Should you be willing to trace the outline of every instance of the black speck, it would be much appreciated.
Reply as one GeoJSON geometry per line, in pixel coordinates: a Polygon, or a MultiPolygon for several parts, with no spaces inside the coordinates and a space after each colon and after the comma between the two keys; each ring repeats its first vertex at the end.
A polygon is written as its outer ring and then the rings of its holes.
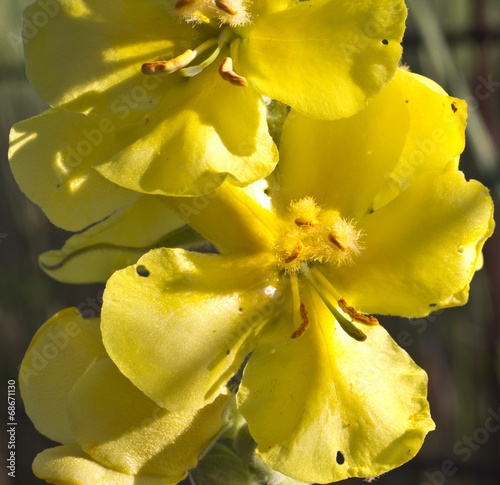
{"type": "Polygon", "coordinates": [[[270,195],[270,191],[269,188],[265,188],[267,189],[263,189],[265,190],[263,191],[265,195],[269,196],[270,195]]]}
{"type": "Polygon", "coordinates": [[[458,108],[455,102],[454,101],[451,105],[451,107],[454,113],[456,113],[458,110],[458,108]]]}
{"type": "Polygon", "coordinates": [[[61,186],[59,183],[56,187],[56,188],[60,188],[61,186]]]}
{"type": "Polygon", "coordinates": [[[344,456],[343,455],[340,451],[338,451],[336,456],[336,460],[337,464],[341,465],[344,464],[345,460],[344,456]]]}
{"type": "Polygon", "coordinates": [[[405,100],[405,101],[408,105],[409,101],[409,100],[405,100]]]}
{"type": "Polygon", "coordinates": [[[243,308],[239,308],[239,312],[243,312],[243,308]]]}
{"type": "Polygon", "coordinates": [[[226,355],[229,355],[230,354],[230,350],[226,350],[226,355]]]}
{"type": "Polygon", "coordinates": [[[148,277],[150,274],[149,270],[147,270],[145,266],[141,265],[139,265],[136,267],[136,271],[139,276],[144,277],[148,277]]]}
{"type": "Polygon", "coordinates": [[[433,303],[432,303],[428,306],[432,308],[433,307],[437,306],[437,304],[433,303]]]}
{"type": "Polygon", "coordinates": [[[387,45],[389,44],[389,41],[387,39],[383,39],[382,42],[382,44],[387,45]]]}

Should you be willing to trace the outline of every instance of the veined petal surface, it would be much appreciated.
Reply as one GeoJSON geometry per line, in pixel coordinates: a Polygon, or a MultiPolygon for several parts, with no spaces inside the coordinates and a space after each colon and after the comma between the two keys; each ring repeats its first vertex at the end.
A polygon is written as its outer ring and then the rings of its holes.
{"type": "Polygon", "coordinates": [[[279,198],[286,207],[291,201],[311,196],[322,209],[338,211],[343,217],[354,218],[362,216],[370,207],[374,197],[384,184],[387,177],[397,165],[408,135],[410,120],[408,108],[396,79],[387,86],[377,98],[370,102],[366,109],[351,118],[334,121],[315,120],[295,112],[291,113],[285,123],[280,144],[280,162],[278,168],[279,198]]]}
{"type": "Polygon", "coordinates": [[[314,118],[335,119],[351,116],[361,109],[391,80],[402,52],[400,44],[405,27],[406,9],[403,1],[397,0],[380,1],[312,0],[305,2],[297,2],[292,7],[259,17],[250,25],[241,29],[241,39],[236,66],[255,88],[263,94],[291,106],[296,110],[314,118]]]}
{"type": "Polygon", "coordinates": [[[440,308],[465,304],[468,297],[468,287],[476,268],[483,244],[493,231],[493,203],[487,188],[475,180],[467,182],[461,172],[457,170],[457,161],[452,161],[444,169],[424,172],[400,195],[385,206],[362,219],[359,226],[363,230],[365,248],[352,267],[331,268],[328,272],[326,264],[322,270],[327,273],[334,286],[349,304],[366,313],[392,314],[407,317],[422,317],[440,308]]]}
{"type": "Polygon", "coordinates": [[[75,308],[69,308],[56,314],[41,327],[33,339],[23,360],[20,371],[20,389],[26,412],[39,432],[53,440],[64,444],[73,443],[74,439],[70,429],[66,408],[67,399],[71,389],[93,359],[105,352],[100,336],[98,319],[85,320],[75,308]]]}
{"type": "Polygon", "coordinates": [[[427,432],[434,428],[426,399],[427,376],[391,338],[381,326],[362,327],[368,337],[364,342],[355,341],[343,331],[316,294],[309,293],[304,300],[310,319],[310,327],[300,338],[290,339],[291,316],[284,318],[276,328],[262,339],[246,366],[238,395],[239,408],[248,423],[250,432],[258,444],[257,451],[266,464],[288,476],[309,483],[327,483],[351,477],[373,477],[398,466],[412,458],[420,448],[427,432]]]}
{"type": "Polygon", "coordinates": [[[117,136],[118,142],[124,149],[98,166],[99,172],[111,181],[135,191],[163,195],[202,195],[212,191],[227,178],[236,185],[243,186],[269,175],[278,161],[277,150],[268,132],[265,109],[259,95],[254,90],[238,89],[221,79],[216,65],[212,65],[193,78],[185,79],[165,96],[157,107],[144,117],[142,125],[117,136]]]}
{"type": "Polygon", "coordinates": [[[207,447],[227,425],[224,415],[224,409],[230,398],[228,392],[218,396],[213,403],[199,410],[174,413],[161,408],[153,401],[147,397],[120,373],[109,357],[105,356],[94,363],[77,382],[72,389],[68,399],[68,412],[72,433],[84,451],[97,461],[113,469],[132,475],[161,476],[176,483],[186,476],[187,470],[195,466],[199,457],[207,447]]]}
{"type": "Polygon", "coordinates": [[[279,306],[272,297],[277,287],[277,274],[266,257],[246,256],[225,256],[195,253],[182,250],[157,249],[148,253],[139,260],[137,264],[115,273],[109,280],[105,291],[101,325],[103,341],[109,355],[121,371],[142,391],[161,406],[174,411],[198,408],[212,402],[239,367],[257,340],[262,326],[277,315],[279,306]]]}

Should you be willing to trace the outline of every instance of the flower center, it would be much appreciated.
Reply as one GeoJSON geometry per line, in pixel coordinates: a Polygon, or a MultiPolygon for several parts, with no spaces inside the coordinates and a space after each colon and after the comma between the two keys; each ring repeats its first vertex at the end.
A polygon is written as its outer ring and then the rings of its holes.
{"type": "Polygon", "coordinates": [[[321,263],[326,262],[332,263],[338,266],[352,263],[355,256],[361,252],[362,248],[360,243],[361,231],[357,230],[353,221],[349,221],[336,214],[326,214],[319,208],[311,197],[306,197],[289,205],[289,223],[285,229],[277,238],[276,247],[280,267],[287,273],[295,273],[299,271],[303,263],[307,264],[315,262],[321,263]]]}
{"type": "Polygon", "coordinates": [[[321,211],[312,198],[307,197],[290,204],[288,212],[288,224],[278,237],[275,244],[280,268],[289,276],[292,294],[294,325],[295,330],[290,337],[294,339],[301,337],[307,330],[310,324],[308,309],[303,301],[302,291],[313,291],[318,294],[342,329],[353,338],[360,341],[366,340],[366,335],[354,324],[378,325],[377,319],[363,314],[347,304],[334,287],[322,273],[317,265],[311,263],[329,263],[337,266],[353,263],[354,259],[362,250],[360,241],[362,234],[353,221],[349,221],[336,214],[329,214],[321,211]]]}
{"type": "MultiPolygon", "coordinates": [[[[168,74],[178,71],[182,76],[189,77],[197,75],[218,58],[222,50],[238,37],[231,28],[248,22],[248,15],[241,0],[178,0],[172,13],[176,16],[189,23],[200,24],[205,24],[213,28],[217,35],[210,38],[197,47],[186,51],[167,61],[148,62],[142,65],[142,72],[147,75],[166,73],[168,74]],[[197,57],[214,46],[212,53],[202,62],[196,65],[189,66],[197,57]]],[[[229,57],[225,57],[219,67],[219,73],[223,79],[237,86],[246,87],[248,84],[245,78],[235,73],[233,69],[233,60],[229,57]]]]}

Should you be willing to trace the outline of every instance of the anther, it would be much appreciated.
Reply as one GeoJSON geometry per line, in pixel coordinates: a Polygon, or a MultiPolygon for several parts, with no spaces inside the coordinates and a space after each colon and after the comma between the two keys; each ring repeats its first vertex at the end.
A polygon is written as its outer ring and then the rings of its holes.
{"type": "Polygon", "coordinates": [[[182,54],[168,61],[163,61],[151,62],[143,64],[141,69],[144,74],[154,74],[164,72],[171,72],[189,64],[196,56],[196,54],[193,50],[189,49],[182,54]]]}
{"type": "Polygon", "coordinates": [[[285,263],[287,264],[293,261],[299,257],[302,251],[304,246],[303,245],[300,241],[297,247],[293,253],[289,255],[285,258],[285,263]]]}
{"type": "Polygon", "coordinates": [[[307,309],[304,303],[301,302],[300,307],[300,314],[302,319],[302,323],[298,329],[292,333],[291,338],[294,339],[301,337],[306,331],[308,328],[310,324],[307,309]]]}
{"type": "Polygon", "coordinates": [[[348,314],[353,320],[359,323],[362,323],[370,325],[377,325],[379,324],[378,320],[374,317],[365,315],[361,313],[353,307],[347,305],[344,299],[340,299],[338,302],[340,307],[344,313],[348,314]]]}
{"type": "Polygon", "coordinates": [[[318,225],[320,223],[316,220],[312,220],[301,217],[297,217],[294,222],[295,222],[296,225],[300,227],[305,226],[309,226],[313,227],[318,225]]]}
{"type": "Polygon", "coordinates": [[[223,11],[231,15],[235,15],[239,12],[232,7],[223,1],[221,0],[215,0],[216,7],[223,11]]]}
{"type": "Polygon", "coordinates": [[[236,74],[233,70],[233,62],[230,57],[225,57],[222,63],[219,68],[219,72],[222,78],[227,81],[234,85],[244,87],[248,86],[247,80],[243,77],[236,74]]]}
{"type": "Polygon", "coordinates": [[[178,0],[175,5],[175,9],[179,10],[191,4],[196,3],[199,1],[197,0],[178,0]]]}
{"type": "Polygon", "coordinates": [[[343,251],[345,251],[348,249],[347,248],[338,238],[333,232],[330,232],[328,235],[328,240],[338,248],[343,251]]]}

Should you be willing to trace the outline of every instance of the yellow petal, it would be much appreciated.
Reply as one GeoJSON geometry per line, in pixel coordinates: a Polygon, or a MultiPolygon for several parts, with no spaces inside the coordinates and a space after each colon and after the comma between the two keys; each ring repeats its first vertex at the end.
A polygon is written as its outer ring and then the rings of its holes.
{"type": "Polygon", "coordinates": [[[61,485],[176,485],[179,480],[156,476],[135,476],[120,472],[106,467],[93,460],[90,456],[83,452],[78,445],[67,445],[49,449],[38,454],[33,463],[33,470],[36,476],[50,483],[61,485]]]}
{"type": "Polygon", "coordinates": [[[104,343],[108,353],[120,370],[140,389],[161,406],[171,410],[180,410],[198,408],[212,401],[240,366],[244,358],[252,348],[264,323],[275,316],[276,304],[271,297],[276,287],[276,275],[267,258],[254,256],[240,257],[201,254],[178,250],[159,249],[151,251],[141,258],[136,265],[115,273],[108,282],[104,296],[101,327],[104,343]]]}
{"type": "Polygon", "coordinates": [[[108,357],[103,357],[93,364],[78,381],[72,389],[68,399],[68,413],[73,434],[83,450],[100,463],[112,469],[132,475],[159,475],[175,483],[186,476],[187,470],[195,466],[199,457],[208,445],[217,437],[227,424],[224,414],[224,410],[230,398],[230,394],[224,393],[217,397],[215,401],[203,409],[178,413],[170,412],[159,407],[155,402],[148,398],[123,376],[108,357]]]}
{"type": "Polygon", "coordinates": [[[124,107],[130,111],[142,105],[150,105],[168,86],[178,81],[178,76],[166,78],[162,84],[153,81],[141,72],[142,64],[163,57],[167,59],[179,54],[184,49],[198,45],[205,39],[185,23],[179,22],[165,9],[165,5],[156,5],[152,2],[141,2],[140,8],[135,0],[110,0],[106,2],[95,0],[55,2],[39,0],[25,10],[24,34],[28,77],[35,88],[50,105],[75,111],[101,113],[116,113],[124,107]]]}
{"type": "Polygon", "coordinates": [[[148,114],[141,126],[116,135],[118,142],[124,149],[99,165],[97,169],[105,177],[121,186],[140,192],[163,195],[203,195],[216,189],[226,178],[236,185],[245,186],[270,174],[277,163],[277,150],[268,132],[265,109],[259,95],[251,89],[236,88],[222,79],[218,72],[218,66],[214,64],[195,77],[186,79],[161,100],[159,105],[148,114]]]}
{"type": "Polygon", "coordinates": [[[107,157],[116,147],[115,134],[116,128],[116,117],[87,117],[77,113],[49,110],[39,116],[16,124],[11,130],[9,156],[11,169],[17,182],[29,198],[40,207],[54,224],[68,230],[75,231],[80,230],[106,217],[118,209],[131,204],[139,198],[139,194],[120,187],[110,182],[92,169],[93,165],[103,157],[107,157]]]}
{"type": "Polygon", "coordinates": [[[368,210],[375,196],[397,164],[407,139],[410,120],[407,105],[399,87],[399,83],[396,78],[369,104],[365,110],[348,119],[333,121],[315,120],[292,112],[285,123],[281,140],[278,174],[281,189],[278,195],[286,206],[292,200],[298,200],[311,195],[318,205],[327,210],[337,210],[344,217],[360,217],[368,210]]]}
{"type": "Polygon", "coordinates": [[[444,167],[448,162],[462,153],[465,145],[465,133],[467,110],[465,101],[448,96],[441,87],[427,78],[398,69],[394,82],[397,83],[409,110],[410,118],[410,126],[406,142],[398,163],[393,172],[387,176],[387,182],[375,199],[372,209],[376,209],[387,203],[405,189],[420,172],[444,167]]]}
{"type": "Polygon", "coordinates": [[[155,247],[177,247],[203,239],[155,197],[145,196],[131,206],[92,226],[88,229],[69,238],[62,249],[50,251],[42,254],[39,259],[41,268],[48,274],[59,281],[71,283],[84,283],[105,282],[115,271],[135,263],[148,250],[155,247]]]}
{"type": "Polygon", "coordinates": [[[83,373],[92,360],[104,352],[100,336],[98,319],[85,320],[75,308],[69,308],[58,313],[42,326],[33,339],[23,360],[20,371],[20,389],[26,411],[38,431],[55,441],[63,443],[73,443],[74,439],[70,429],[66,409],[66,402],[70,390],[83,373]]]}
{"type": "Polygon", "coordinates": [[[464,304],[468,296],[468,286],[474,274],[483,244],[493,231],[493,205],[488,189],[475,180],[467,182],[462,173],[458,171],[456,162],[450,162],[445,169],[421,174],[402,194],[387,205],[362,219],[359,226],[363,231],[365,248],[352,267],[342,267],[331,270],[329,276],[335,287],[348,303],[367,313],[393,314],[408,317],[422,317],[437,309],[464,304]]]}
{"type": "Polygon", "coordinates": [[[352,2],[347,0],[337,1],[298,2],[292,7],[258,17],[255,22],[241,29],[242,39],[236,64],[238,69],[258,91],[267,96],[278,100],[311,117],[325,119],[335,119],[351,116],[364,107],[368,100],[376,95],[392,78],[401,54],[401,43],[406,15],[404,2],[397,0],[352,2]]]}
{"type": "Polygon", "coordinates": [[[288,476],[309,483],[327,483],[351,477],[374,477],[400,465],[413,457],[422,445],[425,435],[434,428],[426,398],[427,376],[391,338],[381,326],[364,327],[368,338],[363,343],[352,339],[339,326],[317,295],[309,294],[304,299],[310,319],[310,327],[301,338],[291,339],[292,317],[283,319],[273,332],[267,335],[251,356],[244,373],[238,396],[239,407],[248,423],[250,432],[258,445],[257,451],[266,464],[288,476]]]}

